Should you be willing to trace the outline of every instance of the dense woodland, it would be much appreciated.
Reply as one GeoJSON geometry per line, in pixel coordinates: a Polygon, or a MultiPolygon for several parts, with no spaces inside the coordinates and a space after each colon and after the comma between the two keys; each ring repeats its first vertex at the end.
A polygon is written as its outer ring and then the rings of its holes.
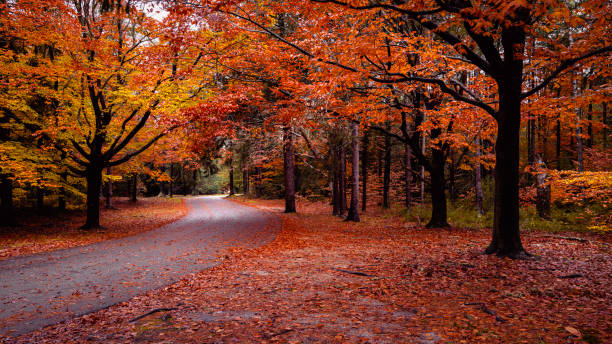
{"type": "Polygon", "coordinates": [[[427,212],[427,228],[484,226],[492,228],[492,240],[485,252],[512,257],[528,256],[520,240],[521,226],[606,231],[612,229],[612,152],[609,145],[608,104],[610,100],[611,2],[600,0],[558,0],[278,1],[0,0],[0,185],[2,225],[18,225],[24,209],[54,213],[86,208],[86,229],[100,226],[100,207],[112,207],[112,196],[163,196],[242,192],[253,197],[285,198],[285,212],[296,212],[296,196],[329,201],[329,212],[355,222],[362,212],[377,206],[403,212],[407,220],[427,212]]]}

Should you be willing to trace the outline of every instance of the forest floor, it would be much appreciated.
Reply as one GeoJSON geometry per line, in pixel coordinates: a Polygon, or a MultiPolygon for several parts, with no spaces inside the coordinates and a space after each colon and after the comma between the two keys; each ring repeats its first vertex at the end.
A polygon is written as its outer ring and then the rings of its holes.
{"type": "Polygon", "coordinates": [[[363,214],[361,223],[350,223],[329,215],[329,205],[321,203],[298,202],[298,214],[282,214],[282,201],[236,199],[242,203],[277,213],[283,220],[282,231],[272,243],[260,248],[228,251],[222,265],[187,276],[177,283],[96,312],[13,339],[12,342],[113,343],[231,343],[237,342],[272,343],[571,343],[612,343],[612,264],[609,235],[586,236],[582,234],[563,235],[538,232],[523,232],[524,246],[536,258],[525,260],[510,260],[481,254],[490,239],[490,231],[463,229],[425,229],[402,221],[389,213],[372,212],[363,214]]]}
{"type": "Polygon", "coordinates": [[[85,245],[97,242],[129,236],[154,229],[175,221],[187,214],[187,208],[181,198],[141,198],[136,202],[131,202],[126,198],[113,198],[114,209],[101,208],[101,229],[93,230],[82,230],[78,228],[85,223],[85,211],[71,211],[53,216],[37,214],[33,211],[17,216],[20,220],[19,226],[9,227],[0,227],[0,260],[12,257],[51,251],[85,245]]]}

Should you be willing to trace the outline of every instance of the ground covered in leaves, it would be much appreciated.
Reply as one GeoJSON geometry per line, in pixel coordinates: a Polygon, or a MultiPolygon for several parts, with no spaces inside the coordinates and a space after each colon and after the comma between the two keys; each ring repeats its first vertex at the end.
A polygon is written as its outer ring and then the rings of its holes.
{"type": "Polygon", "coordinates": [[[135,202],[131,202],[126,198],[113,199],[114,209],[101,208],[101,224],[102,228],[94,230],[82,230],[78,228],[85,223],[85,215],[83,211],[77,211],[67,212],[53,217],[31,213],[20,217],[20,225],[15,227],[0,227],[0,259],[85,245],[106,240],[128,236],[154,229],[179,219],[187,214],[187,208],[182,198],[143,198],[135,202]]]}
{"type": "Polygon", "coordinates": [[[339,218],[330,216],[327,204],[300,202],[297,214],[281,215],[282,203],[278,201],[241,201],[279,214],[283,220],[282,232],[273,243],[261,248],[228,252],[220,266],[187,276],[178,283],[97,312],[10,340],[14,342],[59,343],[237,343],[241,342],[338,343],[610,343],[612,339],[612,310],[610,238],[605,236],[582,238],[532,232],[524,233],[524,245],[537,258],[528,260],[503,259],[480,254],[491,236],[488,230],[424,229],[380,213],[364,215],[358,224],[344,222],[339,218]]]}

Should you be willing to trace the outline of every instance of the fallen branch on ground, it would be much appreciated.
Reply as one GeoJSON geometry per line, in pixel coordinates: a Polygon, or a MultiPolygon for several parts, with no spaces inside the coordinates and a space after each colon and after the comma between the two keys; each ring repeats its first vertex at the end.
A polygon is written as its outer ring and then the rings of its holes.
{"type": "Polygon", "coordinates": [[[495,317],[495,320],[499,322],[504,322],[507,320],[503,319],[496,314],[496,312],[486,307],[484,303],[480,302],[476,302],[474,303],[464,303],[464,305],[470,305],[479,306],[479,307],[482,311],[495,317]]]}
{"type": "Polygon", "coordinates": [[[176,310],[179,308],[171,307],[173,308],[158,308],[150,311],[129,321],[130,323],[133,322],[137,321],[149,315],[159,312],[176,310]]]}
{"type": "Polygon", "coordinates": [[[346,270],[342,269],[334,268],[332,269],[334,270],[345,273],[350,274],[366,277],[376,277],[378,276],[367,274],[362,272],[346,270]]]}

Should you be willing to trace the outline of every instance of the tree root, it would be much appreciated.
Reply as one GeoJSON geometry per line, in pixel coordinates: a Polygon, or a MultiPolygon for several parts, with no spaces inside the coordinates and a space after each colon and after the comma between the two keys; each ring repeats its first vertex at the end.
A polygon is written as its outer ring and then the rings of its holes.
{"type": "Polygon", "coordinates": [[[345,269],[331,268],[334,270],[345,273],[365,277],[376,277],[378,276],[368,274],[361,272],[356,271],[344,270],[345,269]]]}

